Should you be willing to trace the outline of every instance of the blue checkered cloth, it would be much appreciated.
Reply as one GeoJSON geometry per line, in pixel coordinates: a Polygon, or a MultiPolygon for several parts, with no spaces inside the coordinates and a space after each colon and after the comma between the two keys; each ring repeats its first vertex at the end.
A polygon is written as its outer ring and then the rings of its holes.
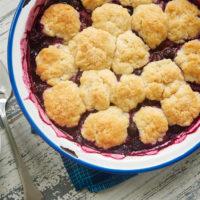
{"type": "Polygon", "coordinates": [[[131,174],[123,175],[107,173],[92,169],[89,168],[79,164],[71,160],[64,156],[61,156],[62,159],[65,167],[70,177],[72,183],[77,191],[79,191],[85,188],[86,188],[91,192],[97,192],[102,190],[107,189],[120,183],[136,175],[137,174],[131,174]]]}
{"type": "MultiPolygon", "coordinates": [[[[91,192],[97,192],[102,190],[107,189],[121,183],[126,180],[136,175],[137,174],[127,174],[123,175],[119,174],[115,174],[107,173],[92,169],[77,163],[66,157],[62,155],[61,156],[62,160],[65,168],[68,173],[72,183],[77,191],[79,191],[86,188],[91,192]]],[[[32,129],[32,133],[35,133],[34,129],[33,131],[32,129]]]]}

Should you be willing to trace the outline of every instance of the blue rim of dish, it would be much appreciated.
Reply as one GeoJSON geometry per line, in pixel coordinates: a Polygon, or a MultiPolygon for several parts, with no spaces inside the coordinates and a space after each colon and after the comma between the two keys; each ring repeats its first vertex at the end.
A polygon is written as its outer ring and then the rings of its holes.
{"type": "Polygon", "coordinates": [[[146,168],[129,170],[123,170],[107,168],[102,167],[91,164],[81,160],[75,158],[65,152],[56,145],[48,138],[46,136],[38,127],[35,123],[32,118],[27,111],[19,94],[16,84],[13,71],[12,55],[13,45],[13,41],[15,30],[18,20],[20,13],[21,13],[24,2],[24,0],[21,0],[17,8],[12,21],[9,34],[7,50],[7,54],[8,70],[10,79],[14,94],[21,109],[27,119],[36,132],[52,147],[61,154],[80,164],[96,170],[98,170],[109,173],[122,174],[129,174],[140,173],[154,170],[162,168],[170,165],[184,158],[189,155],[193,152],[200,147],[200,142],[197,144],[192,148],[180,156],[176,158],[161,164],[154,166],[146,168]]]}

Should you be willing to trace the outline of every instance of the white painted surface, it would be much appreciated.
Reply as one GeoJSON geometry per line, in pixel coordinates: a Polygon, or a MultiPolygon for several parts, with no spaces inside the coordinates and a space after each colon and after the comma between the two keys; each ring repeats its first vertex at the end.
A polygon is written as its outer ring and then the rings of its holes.
{"type": "MultiPolygon", "coordinates": [[[[141,174],[113,188],[97,193],[91,193],[86,190],[79,192],[75,191],[64,168],[61,160],[59,154],[50,147],[38,136],[30,134],[30,127],[23,115],[19,115],[16,119],[11,117],[11,125],[17,144],[28,169],[35,182],[44,195],[46,200],[59,199],[67,199],[74,200],[78,199],[99,200],[123,199],[127,200],[131,199],[138,200],[159,200],[184,199],[196,200],[200,199],[200,150],[198,150],[185,159],[173,165],[160,170],[141,174]]],[[[23,191],[15,164],[7,138],[4,130],[0,130],[0,134],[2,134],[3,145],[2,152],[0,156],[0,199],[23,199],[23,191]]],[[[7,65],[6,56],[8,32],[14,12],[20,0],[0,0],[0,59],[7,65]]],[[[10,108],[8,114],[12,117],[13,110],[17,109],[16,105],[10,108]]]]}

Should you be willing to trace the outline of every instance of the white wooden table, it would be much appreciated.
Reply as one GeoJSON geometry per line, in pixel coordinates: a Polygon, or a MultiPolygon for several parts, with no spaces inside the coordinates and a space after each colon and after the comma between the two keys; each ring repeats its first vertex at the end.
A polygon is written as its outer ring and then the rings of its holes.
{"type": "MultiPolygon", "coordinates": [[[[200,199],[200,150],[198,150],[188,157],[181,161],[166,168],[151,172],[141,174],[119,185],[107,190],[97,193],[91,193],[86,190],[80,192],[76,192],[73,187],[66,172],[58,153],[44,142],[38,135],[34,135],[30,133],[30,127],[23,115],[19,113],[18,105],[12,103],[8,113],[11,119],[10,122],[17,144],[28,169],[34,181],[43,194],[46,200],[60,199],[69,200],[85,199],[92,200],[100,199],[105,200],[123,200],[121,199],[130,200],[130,199],[137,200],[173,200],[177,199],[198,200],[200,199]]],[[[19,200],[23,199],[23,191],[10,147],[4,130],[0,129],[0,134],[2,134],[3,145],[3,149],[0,155],[0,199],[4,200],[9,199],[19,200]]],[[[8,33],[12,18],[19,1],[20,0],[0,0],[0,58],[6,66],[7,63],[6,56],[8,33]]]]}

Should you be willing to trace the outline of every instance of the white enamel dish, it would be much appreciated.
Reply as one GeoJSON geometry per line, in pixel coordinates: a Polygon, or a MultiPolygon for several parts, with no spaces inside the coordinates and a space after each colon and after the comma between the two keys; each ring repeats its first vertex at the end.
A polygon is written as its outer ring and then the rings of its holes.
{"type": "Polygon", "coordinates": [[[33,94],[30,94],[30,91],[27,87],[27,81],[24,75],[24,67],[25,63],[22,64],[22,56],[20,46],[21,40],[24,36],[25,26],[31,10],[35,5],[44,2],[44,0],[36,0],[26,1],[26,4],[23,8],[24,0],[21,0],[17,9],[11,26],[8,43],[8,66],[11,83],[17,100],[24,114],[31,125],[42,138],[52,147],[60,153],[79,163],[95,169],[113,173],[138,173],[153,170],[167,166],[182,159],[200,147],[200,130],[198,129],[193,133],[188,135],[182,142],[169,146],[163,149],[154,155],[134,156],[128,156],[122,159],[117,159],[94,152],[90,153],[85,151],[77,144],[69,140],[59,137],[55,133],[54,128],[48,123],[50,123],[43,112],[39,109],[39,105],[35,104],[33,94]],[[70,150],[75,153],[77,157],[70,153],[63,150],[61,146],[70,150]]]}

